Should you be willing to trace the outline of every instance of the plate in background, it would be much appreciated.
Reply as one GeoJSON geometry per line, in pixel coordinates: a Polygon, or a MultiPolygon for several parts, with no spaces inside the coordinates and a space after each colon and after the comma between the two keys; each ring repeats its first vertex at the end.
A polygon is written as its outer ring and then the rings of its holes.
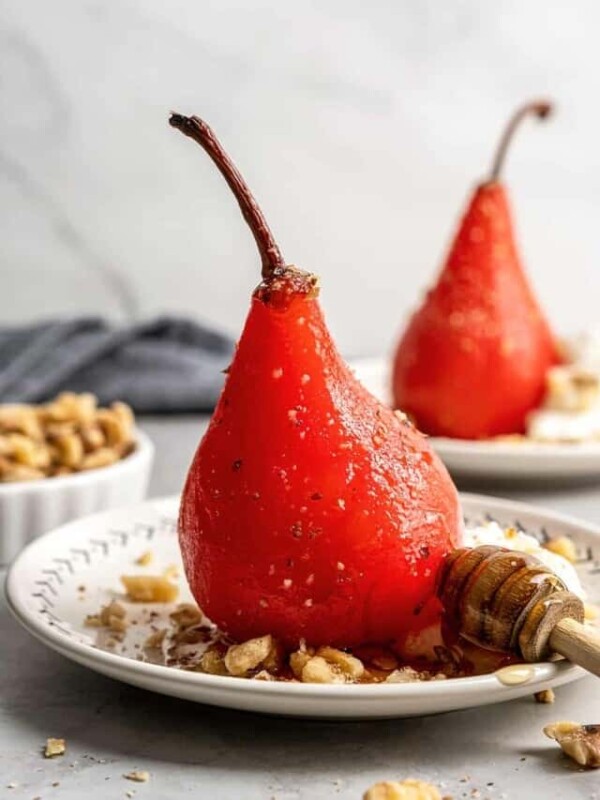
{"type": "MultiPolygon", "coordinates": [[[[431,437],[430,442],[451,473],[459,477],[474,479],[500,479],[504,480],[525,479],[529,480],[552,479],[560,481],[580,481],[586,478],[600,477],[600,441],[576,443],[543,443],[530,440],[505,441],[485,440],[475,441],[435,437],[431,437]]],[[[389,363],[386,359],[357,359],[350,363],[357,377],[381,402],[390,403],[389,363]]]]}
{"type": "MultiPolygon", "coordinates": [[[[268,682],[190,672],[139,660],[135,644],[108,652],[98,646],[97,630],[84,627],[85,614],[95,613],[120,591],[120,575],[134,572],[157,573],[170,564],[181,565],[175,523],[179,498],[173,497],[87,517],[62,527],[36,540],[18,557],[8,573],[5,589],[9,607],[20,623],[40,641],[75,662],[110,677],[152,691],[200,703],[257,712],[315,718],[345,719],[418,716],[506,701],[576,680],[584,674],[580,668],[565,662],[532,664],[528,682],[515,686],[504,686],[494,674],[409,684],[337,685],[268,682]],[[135,565],[136,559],[148,548],[154,553],[153,565],[145,570],[135,565]]],[[[585,557],[577,570],[592,602],[600,601],[597,576],[600,556],[600,528],[523,504],[475,495],[461,495],[465,517],[472,522],[491,516],[504,525],[518,525],[538,536],[571,536],[585,557]]],[[[181,602],[191,599],[186,587],[182,585],[181,602]]]]}

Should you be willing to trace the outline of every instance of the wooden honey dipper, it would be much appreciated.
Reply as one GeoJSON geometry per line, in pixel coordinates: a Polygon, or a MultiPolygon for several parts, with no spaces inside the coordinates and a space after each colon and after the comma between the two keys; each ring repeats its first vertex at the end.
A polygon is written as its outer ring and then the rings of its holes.
{"type": "Polygon", "coordinates": [[[437,593],[450,623],[466,638],[487,649],[518,654],[527,662],[546,661],[552,654],[559,654],[600,677],[600,634],[583,625],[584,605],[580,598],[568,590],[563,581],[538,559],[531,555],[492,545],[471,548],[458,548],[446,557],[438,577],[437,593]]]}

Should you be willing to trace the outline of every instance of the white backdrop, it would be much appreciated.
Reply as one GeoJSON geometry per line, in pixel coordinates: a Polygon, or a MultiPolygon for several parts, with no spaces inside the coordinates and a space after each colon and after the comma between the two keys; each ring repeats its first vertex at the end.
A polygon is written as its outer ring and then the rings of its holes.
{"type": "Polygon", "coordinates": [[[237,334],[260,269],[253,242],[224,183],[198,147],[167,126],[168,110],[202,114],[212,123],[254,189],[289,262],[320,273],[327,316],[345,353],[368,354],[388,350],[404,317],[434,276],[470,186],[486,172],[501,127],[513,106],[534,94],[555,97],[560,108],[554,122],[522,130],[507,167],[526,261],[541,298],[560,331],[599,321],[600,77],[598,47],[600,5],[595,2],[444,0],[335,0],[308,2],[285,0],[170,0],[0,0],[0,267],[0,321],[9,322],[64,312],[100,312],[120,317],[123,291],[143,315],[164,311],[187,312],[237,334]]]}

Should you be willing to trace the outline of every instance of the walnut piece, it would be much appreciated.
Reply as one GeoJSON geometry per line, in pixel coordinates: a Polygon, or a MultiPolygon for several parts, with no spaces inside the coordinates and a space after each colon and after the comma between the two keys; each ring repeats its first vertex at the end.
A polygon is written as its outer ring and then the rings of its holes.
{"type": "Polygon", "coordinates": [[[127,594],[127,599],[133,602],[146,602],[167,603],[174,602],[178,595],[179,590],[177,586],[171,582],[163,575],[122,575],[120,579],[124,586],[127,594]]]}
{"type": "Polygon", "coordinates": [[[202,621],[203,616],[202,613],[198,607],[190,603],[183,603],[178,605],[174,611],[169,616],[173,623],[177,625],[181,629],[185,629],[198,624],[202,621]]]}
{"type": "Polygon", "coordinates": [[[66,743],[64,739],[60,738],[47,738],[44,753],[44,758],[51,758],[64,755],[66,751],[66,743]]]}
{"type": "Polygon", "coordinates": [[[388,675],[385,681],[387,683],[407,683],[420,682],[434,680],[444,680],[448,677],[442,672],[434,674],[427,672],[420,672],[409,666],[405,666],[398,669],[396,669],[388,675]]]}
{"type": "Polygon", "coordinates": [[[164,640],[168,631],[166,627],[155,631],[148,636],[144,642],[144,649],[157,649],[161,648],[164,640]]]}
{"type": "Polygon", "coordinates": [[[70,474],[75,472],[108,466],[129,454],[134,446],[135,427],[133,412],[124,403],[113,403],[110,408],[98,409],[95,395],[65,392],[46,405],[0,405],[0,482],[25,481],[70,474]]]}
{"type": "Polygon", "coordinates": [[[275,645],[274,638],[270,635],[260,637],[251,639],[241,644],[229,646],[224,658],[225,667],[231,675],[238,677],[244,677],[253,670],[262,665],[272,652],[275,645]]]}
{"type": "Polygon", "coordinates": [[[393,781],[387,782],[380,782],[371,787],[363,796],[363,800],[441,800],[441,796],[437,788],[430,784],[419,780],[409,779],[400,782],[393,781]]]}
{"type": "Polygon", "coordinates": [[[153,553],[150,549],[140,554],[136,560],[135,559],[135,563],[140,566],[148,566],[152,562],[153,558],[153,553]]]}
{"type": "Polygon", "coordinates": [[[302,648],[290,656],[290,665],[295,676],[304,683],[353,683],[360,679],[365,671],[362,661],[350,654],[332,647],[326,646],[319,648],[316,652],[302,648]]]}
{"type": "Polygon", "coordinates": [[[578,556],[576,546],[572,539],[565,536],[550,539],[542,545],[547,550],[561,556],[572,563],[576,563],[578,556]]]}
{"type": "Polygon", "coordinates": [[[543,730],[546,736],[556,741],[566,755],[582,766],[593,768],[600,768],[600,725],[583,725],[571,722],[563,721],[546,726],[543,730]]]}
{"type": "Polygon", "coordinates": [[[118,640],[122,639],[128,625],[125,619],[126,615],[126,610],[120,603],[113,601],[101,609],[99,613],[86,616],[84,623],[86,627],[104,627],[113,633],[118,640]]]}
{"type": "Polygon", "coordinates": [[[549,689],[542,690],[534,694],[535,701],[540,704],[553,704],[555,701],[555,693],[551,688],[549,689]]]}
{"type": "Polygon", "coordinates": [[[125,779],[136,782],[148,782],[150,778],[150,772],[143,770],[135,770],[123,775],[125,779]]]}
{"type": "Polygon", "coordinates": [[[217,646],[212,646],[205,651],[200,661],[200,667],[203,672],[213,675],[225,675],[229,674],[224,662],[224,653],[217,646]]]}

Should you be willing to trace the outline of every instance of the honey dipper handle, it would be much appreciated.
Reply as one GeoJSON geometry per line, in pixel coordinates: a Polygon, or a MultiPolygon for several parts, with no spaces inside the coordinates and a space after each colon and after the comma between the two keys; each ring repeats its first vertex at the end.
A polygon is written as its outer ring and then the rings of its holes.
{"type": "Polygon", "coordinates": [[[556,624],[551,633],[549,643],[552,650],[597,676],[600,677],[600,632],[582,624],[571,618],[564,618],[556,624]]]}

